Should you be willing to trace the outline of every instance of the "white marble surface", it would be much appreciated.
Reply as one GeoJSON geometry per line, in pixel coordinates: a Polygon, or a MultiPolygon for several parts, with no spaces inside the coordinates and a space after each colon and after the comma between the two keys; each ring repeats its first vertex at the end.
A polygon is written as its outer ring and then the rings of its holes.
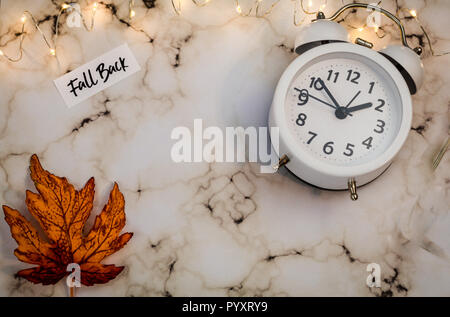
{"type": "MultiPolygon", "coordinates": [[[[38,153],[44,167],[58,175],[65,176],[79,188],[93,175],[96,180],[95,208],[89,222],[105,203],[113,182],[117,181],[126,198],[127,230],[135,235],[126,247],[104,262],[127,266],[123,273],[109,284],[79,289],[78,296],[172,296],[195,295],[229,296],[299,296],[450,295],[450,274],[449,155],[445,156],[436,172],[431,172],[429,160],[448,134],[450,91],[450,55],[434,58],[426,48],[423,58],[426,73],[423,88],[413,97],[414,109],[413,128],[404,147],[392,166],[381,178],[359,190],[360,200],[351,202],[347,193],[320,191],[303,184],[285,173],[262,175],[251,164],[175,164],[170,159],[170,131],[177,126],[192,127],[194,118],[202,118],[206,126],[264,125],[275,85],[283,70],[295,56],[291,51],[296,30],[292,23],[293,2],[282,0],[268,19],[237,17],[231,0],[215,0],[204,8],[194,8],[187,0],[181,17],[175,15],[168,0],[156,0],[156,8],[146,9],[142,1],[136,0],[136,15],[132,29],[119,19],[127,16],[127,4],[125,0],[108,7],[100,5],[93,33],[62,26],[58,44],[59,64],[49,55],[38,33],[28,24],[24,60],[13,64],[0,59],[0,203],[17,208],[29,217],[24,201],[26,189],[34,190],[27,169],[31,153],[38,153]],[[143,68],[140,72],[71,109],[65,106],[52,81],[63,73],[93,59],[124,42],[128,43],[143,68]],[[382,289],[366,287],[366,265],[372,262],[380,263],[382,272],[382,289]]],[[[64,282],[45,287],[14,278],[14,272],[30,266],[20,262],[12,255],[16,245],[5,222],[0,220],[0,296],[67,296],[64,282]]],[[[57,1],[6,1],[0,4],[0,47],[12,55],[19,44],[14,34],[20,29],[20,13],[26,8],[35,14],[44,32],[50,32],[57,1]]],[[[386,9],[395,10],[397,2],[400,7],[415,7],[432,38],[436,51],[450,50],[450,1],[382,0],[386,9]]],[[[413,46],[425,39],[413,20],[406,20],[406,27],[413,46]]],[[[385,37],[377,42],[376,49],[399,38],[396,29],[388,24],[385,37]]],[[[358,25],[367,13],[359,12],[348,17],[349,24],[358,25]]],[[[328,0],[325,14],[333,12],[342,2],[328,0]]],[[[373,31],[367,30],[364,37],[374,39],[373,31]]]]}

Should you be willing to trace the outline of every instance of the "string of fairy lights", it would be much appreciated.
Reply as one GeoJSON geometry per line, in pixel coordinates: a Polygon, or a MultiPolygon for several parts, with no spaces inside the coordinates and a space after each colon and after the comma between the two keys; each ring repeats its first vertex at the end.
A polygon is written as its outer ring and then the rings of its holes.
{"type": "MultiPolygon", "coordinates": [[[[40,34],[48,50],[48,54],[55,57],[57,56],[57,42],[59,31],[59,22],[62,15],[70,13],[74,11],[80,16],[84,29],[89,32],[94,29],[95,16],[100,7],[107,5],[100,2],[94,2],[90,4],[85,8],[84,12],[88,11],[89,21],[79,8],[74,1],[73,3],[62,3],[59,9],[56,21],[55,30],[52,40],[47,37],[40,27],[38,22],[30,11],[24,11],[20,19],[21,25],[21,31],[17,33],[19,37],[19,45],[16,57],[6,54],[0,45],[0,58],[2,57],[10,62],[19,62],[23,57],[23,42],[27,33],[24,27],[29,20],[34,27],[40,34]]],[[[318,11],[323,11],[327,5],[327,0],[321,0],[319,5],[311,0],[290,0],[294,3],[293,7],[293,22],[295,26],[300,26],[305,22],[308,16],[317,14],[318,11]],[[303,12],[303,19],[299,18],[301,12],[303,12]],[[317,8],[316,12],[312,8],[317,8]]],[[[243,17],[250,17],[265,18],[271,14],[274,9],[282,0],[278,0],[272,1],[268,8],[262,9],[266,0],[253,0],[253,4],[247,9],[243,9],[239,0],[234,0],[236,13],[243,17]]],[[[434,51],[431,39],[420,21],[416,9],[402,9],[406,13],[405,18],[412,18],[417,22],[425,37],[432,56],[440,56],[450,54],[450,52],[445,52],[439,53],[434,51]]],[[[128,0],[128,19],[130,27],[134,28],[132,24],[132,19],[136,16],[134,0],[128,0]]],[[[190,1],[188,0],[171,0],[172,6],[177,15],[182,15],[183,2],[190,1]]],[[[203,7],[214,1],[212,0],[190,0],[197,7],[203,7]]],[[[349,27],[362,32],[368,26],[365,24],[359,27],[348,25],[349,27]]],[[[379,35],[380,25],[373,25],[374,32],[381,39],[384,35],[379,35]]]]}

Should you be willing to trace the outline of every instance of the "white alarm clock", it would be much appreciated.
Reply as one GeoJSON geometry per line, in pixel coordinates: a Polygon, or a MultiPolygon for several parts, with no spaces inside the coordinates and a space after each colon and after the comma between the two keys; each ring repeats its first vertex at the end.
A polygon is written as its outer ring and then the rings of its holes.
{"type": "Polygon", "coordinates": [[[300,54],[287,68],[282,75],[276,88],[269,116],[269,127],[279,127],[279,151],[280,163],[305,182],[321,188],[335,190],[349,189],[353,200],[357,199],[356,187],[364,185],[376,178],[385,171],[404,143],[410,130],[412,117],[412,106],[411,97],[421,85],[423,77],[423,66],[418,55],[422,51],[411,49],[407,46],[403,28],[401,26],[403,45],[390,46],[379,52],[371,49],[371,43],[357,38],[357,44],[348,42],[348,33],[345,28],[333,21],[345,9],[353,7],[368,7],[364,4],[351,4],[344,7],[328,20],[319,12],[317,20],[301,30],[296,39],[296,52],[300,54]]]}

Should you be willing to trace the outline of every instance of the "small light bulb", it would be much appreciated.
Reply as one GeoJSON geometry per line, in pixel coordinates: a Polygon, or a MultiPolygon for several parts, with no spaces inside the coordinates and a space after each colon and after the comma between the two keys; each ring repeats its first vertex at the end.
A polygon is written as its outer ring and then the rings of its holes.
{"type": "Polygon", "coordinates": [[[56,53],[55,49],[51,48],[50,49],[49,51],[50,55],[55,56],[56,54],[56,53]]]}
{"type": "Polygon", "coordinates": [[[416,10],[412,9],[414,10],[410,10],[410,13],[413,17],[417,17],[417,13],[416,10]]]}
{"type": "Polygon", "coordinates": [[[134,10],[131,10],[130,13],[130,18],[133,18],[135,15],[136,14],[134,10]]]}
{"type": "Polygon", "coordinates": [[[24,15],[22,15],[21,20],[22,23],[25,23],[26,21],[26,16],[24,15]]]}
{"type": "Polygon", "coordinates": [[[62,9],[64,10],[70,7],[69,6],[69,5],[65,3],[62,4],[62,9]]]}
{"type": "Polygon", "coordinates": [[[93,5],[93,11],[96,11],[98,6],[98,4],[96,1],[93,5]]]}
{"type": "Polygon", "coordinates": [[[240,15],[242,12],[241,6],[239,5],[237,5],[236,10],[240,15]]]}
{"type": "Polygon", "coordinates": [[[359,30],[357,31],[361,32],[365,29],[362,27],[361,27],[357,29],[359,30]]]}
{"type": "Polygon", "coordinates": [[[4,54],[2,50],[0,50],[0,56],[4,56],[4,54]]]}

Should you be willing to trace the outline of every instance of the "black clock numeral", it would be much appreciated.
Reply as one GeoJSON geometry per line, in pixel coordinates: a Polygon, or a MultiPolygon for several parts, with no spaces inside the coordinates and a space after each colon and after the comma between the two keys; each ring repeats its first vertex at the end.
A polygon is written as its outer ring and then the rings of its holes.
{"type": "Polygon", "coordinates": [[[378,101],[380,104],[376,107],[375,108],[376,111],[383,112],[382,108],[385,104],[385,101],[382,99],[378,99],[378,101]]]}
{"type": "Polygon", "coordinates": [[[346,149],[347,150],[343,152],[344,155],[349,156],[349,157],[353,155],[353,147],[356,146],[350,143],[347,143],[346,149]]]}
{"type": "Polygon", "coordinates": [[[367,149],[369,149],[373,146],[371,145],[372,143],[373,137],[370,137],[366,139],[361,143],[366,146],[367,149]]]}
{"type": "Polygon", "coordinates": [[[325,143],[323,147],[323,152],[328,155],[332,154],[334,149],[332,146],[334,143],[333,141],[328,141],[330,142],[325,143]]]}
{"type": "Polygon", "coordinates": [[[309,95],[308,90],[304,89],[293,88],[299,92],[298,98],[299,102],[297,104],[298,106],[302,106],[306,104],[307,103],[309,99],[309,95]]]}
{"type": "Polygon", "coordinates": [[[374,129],[373,131],[377,133],[383,133],[384,131],[385,122],[382,120],[378,119],[377,122],[378,122],[377,127],[377,128],[381,128],[379,129],[374,129]]]}
{"type": "Polygon", "coordinates": [[[333,72],[333,70],[329,70],[328,73],[327,81],[330,81],[332,78],[333,73],[334,73],[334,77],[333,81],[335,84],[339,76],[339,72],[333,72]]]}
{"type": "Polygon", "coordinates": [[[296,119],[296,124],[299,126],[304,126],[306,122],[307,116],[306,114],[302,113],[301,112],[298,116],[297,121],[296,119]]]}
{"type": "Polygon", "coordinates": [[[358,80],[360,77],[360,73],[356,71],[350,70],[348,70],[347,81],[351,81],[352,83],[359,84],[358,80]],[[352,75],[353,73],[353,77],[352,79],[352,75]]]}
{"type": "Polygon", "coordinates": [[[320,78],[312,77],[311,78],[310,88],[313,88],[319,91],[323,89],[324,89],[323,82],[320,78]]]}
{"type": "Polygon", "coordinates": [[[308,135],[309,134],[313,136],[307,141],[307,144],[310,144],[312,141],[318,134],[311,131],[308,131],[308,135]]]}
{"type": "Polygon", "coordinates": [[[369,83],[370,87],[368,93],[371,94],[373,90],[375,82],[371,82],[369,83]]]}

